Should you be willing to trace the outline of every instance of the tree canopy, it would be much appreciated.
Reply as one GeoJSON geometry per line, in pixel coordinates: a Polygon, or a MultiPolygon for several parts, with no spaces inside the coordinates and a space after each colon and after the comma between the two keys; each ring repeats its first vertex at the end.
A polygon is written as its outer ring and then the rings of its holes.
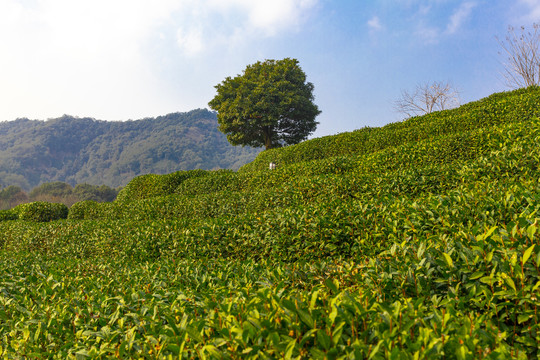
{"type": "Polygon", "coordinates": [[[313,84],[306,81],[306,76],[296,59],[286,58],[282,60],[268,60],[247,66],[243,73],[233,78],[228,77],[221,83],[215,86],[218,94],[209,102],[209,106],[218,113],[219,130],[226,134],[229,141],[232,145],[259,147],[263,146],[267,149],[284,145],[295,144],[306,139],[316,128],[318,123],[314,120],[320,112],[318,108],[314,103],[313,84]]]}
{"type": "Polygon", "coordinates": [[[0,190],[0,210],[9,209],[23,203],[41,201],[60,203],[70,206],[79,201],[90,200],[98,202],[109,202],[114,201],[118,193],[118,189],[111,188],[105,185],[77,184],[74,188],[68,183],[57,181],[58,182],[44,183],[34,188],[27,194],[23,189],[18,186],[11,185],[0,190]]]}

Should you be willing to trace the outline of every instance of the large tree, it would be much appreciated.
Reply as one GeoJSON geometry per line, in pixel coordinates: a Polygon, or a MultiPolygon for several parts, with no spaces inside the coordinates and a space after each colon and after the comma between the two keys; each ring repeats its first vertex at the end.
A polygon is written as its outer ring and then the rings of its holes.
{"type": "Polygon", "coordinates": [[[268,60],[247,66],[243,73],[233,78],[228,77],[221,83],[215,86],[217,94],[209,103],[210,108],[218,112],[217,116],[220,130],[227,135],[227,138],[232,145],[259,147],[263,146],[267,149],[284,145],[295,144],[305,139],[316,130],[317,123],[315,119],[320,112],[317,106],[313,103],[314,97],[313,93],[314,87],[312,83],[306,81],[306,76],[296,59],[286,58],[282,60],[268,60]]]}

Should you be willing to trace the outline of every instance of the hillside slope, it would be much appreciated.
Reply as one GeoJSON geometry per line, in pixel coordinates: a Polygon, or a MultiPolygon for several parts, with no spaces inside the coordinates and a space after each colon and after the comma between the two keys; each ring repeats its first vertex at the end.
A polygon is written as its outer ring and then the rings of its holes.
{"type": "Polygon", "coordinates": [[[148,173],[164,174],[179,170],[228,168],[235,169],[252,160],[259,150],[231,146],[227,141],[225,135],[218,131],[216,115],[206,110],[195,110],[187,113],[175,113],[155,118],[122,122],[99,121],[91,118],[77,118],[69,116],[43,121],[23,119],[0,123],[0,186],[17,185],[27,190],[45,182],[62,181],[72,184],[85,183],[115,187],[122,186],[135,176],[148,173]]]}
{"type": "Polygon", "coordinates": [[[0,288],[2,292],[0,343],[5,357],[88,357],[254,359],[268,358],[303,359],[535,359],[539,356],[540,330],[540,87],[493,95],[462,107],[372,129],[366,129],[308,141],[297,145],[265,152],[238,171],[180,171],[163,175],[142,175],[131,180],[113,203],[80,202],[70,207],[67,219],[48,222],[24,221],[16,210],[1,212],[0,288]],[[268,161],[278,162],[276,170],[268,170],[268,161]]]}

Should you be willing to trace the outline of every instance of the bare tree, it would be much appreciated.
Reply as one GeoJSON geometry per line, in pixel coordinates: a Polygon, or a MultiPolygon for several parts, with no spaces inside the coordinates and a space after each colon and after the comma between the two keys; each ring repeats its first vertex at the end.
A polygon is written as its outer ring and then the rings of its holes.
{"type": "Polygon", "coordinates": [[[506,57],[506,61],[503,63],[504,67],[503,76],[508,87],[515,88],[520,88],[535,85],[540,85],[540,25],[535,23],[533,27],[532,31],[528,31],[522,26],[518,34],[513,27],[509,26],[507,35],[504,40],[497,38],[502,50],[500,53],[506,57]]]}
{"type": "Polygon", "coordinates": [[[394,108],[397,112],[403,113],[409,117],[427,114],[436,111],[448,109],[459,106],[459,93],[452,85],[447,82],[435,82],[431,83],[425,83],[417,85],[414,91],[410,92],[406,90],[401,90],[401,98],[395,101],[394,108]]]}

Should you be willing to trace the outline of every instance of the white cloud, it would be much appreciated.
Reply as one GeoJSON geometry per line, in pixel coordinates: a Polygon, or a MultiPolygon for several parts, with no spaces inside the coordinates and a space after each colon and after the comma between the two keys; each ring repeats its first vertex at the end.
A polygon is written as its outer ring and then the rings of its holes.
{"type": "MultiPolygon", "coordinates": [[[[477,3],[472,1],[465,1],[454,11],[448,19],[445,27],[430,25],[434,22],[428,18],[434,18],[438,15],[432,15],[432,12],[437,13],[437,9],[433,10],[431,6],[421,6],[415,17],[416,28],[415,35],[422,41],[427,44],[438,44],[444,36],[448,36],[456,34],[469,19],[477,3]]],[[[446,14],[442,15],[439,15],[439,23],[445,23],[446,14]]],[[[432,1],[435,3],[438,1],[432,1]]]]}
{"type": "Polygon", "coordinates": [[[439,42],[440,36],[440,32],[438,28],[422,25],[420,25],[416,31],[416,34],[424,43],[429,44],[435,44],[439,42]]]}
{"type": "Polygon", "coordinates": [[[527,11],[525,16],[524,16],[526,21],[539,23],[540,19],[540,1],[538,0],[520,0],[520,4],[521,3],[527,7],[527,11]]]}
{"type": "Polygon", "coordinates": [[[416,15],[422,16],[426,16],[430,13],[432,6],[433,5],[427,4],[421,4],[418,10],[418,14],[416,15]]]}
{"type": "Polygon", "coordinates": [[[160,99],[156,92],[157,83],[148,67],[142,48],[154,27],[178,6],[172,1],[149,2],[120,0],[112,2],[105,0],[82,1],[60,0],[45,0],[33,3],[27,2],[25,6],[14,0],[0,0],[0,24],[0,51],[7,56],[0,57],[0,96],[5,102],[0,114],[0,119],[7,120],[22,116],[41,118],[58,116],[64,113],[80,114],[84,113],[94,116],[115,117],[147,111],[150,102],[160,103],[160,99]]]}
{"type": "Polygon", "coordinates": [[[204,48],[203,37],[202,33],[200,29],[189,29],[187,32],[182,29],[177,29],[177,40],[178,44],[183,51],[186,55],[191,56],[199,54],[204,48]]]}
{"type": "MultiPolygon", "coordinates": [[[[178,54],[184,54],[187,59],[202,57],[211,49],[234,51],[236,45],[248,46],[252,41],[297,30],[316,7],[318,0],[76,0],[0,0],[0,98],[2,102],[0,109],[0,121],[23,116],[38,118],[59,116],[65,113],[109,119],[137,118],[176,110],[183,105],[177,94],[170,93],[171,69],[159,69],[160,63],[178,61],[178,54]]],[[[181,81],[193,75],[184,63],[175,78],[181,81]]]]}
{"type": "Polygon", "coordinates": [[[452,15],[446,29],[446,34],[454,34],[459,30],[463,23],[467,21],[476,5],[474,2],[464,2],[452,15]]]}
{"type": "Polygon", "coordinates": [[[373,31],[377,31],[382,29],[382,26],[380,20],[378,16],[373,16],[367,23],[368,27],[373,31]]]}
{"type": "Polygon", "coordinates": [[[279,32],[296,28],[309,13],[317,4],[317,0],[259,0],[255,1],[251,0],[206,0],[206,4],[200,6],[206,6],[222,16],[231,12],[235,12],[240,14],[239,18],[242,22],[241,26],[248,30],[261,31],[268,36],[272,36],[279,32]]]}

